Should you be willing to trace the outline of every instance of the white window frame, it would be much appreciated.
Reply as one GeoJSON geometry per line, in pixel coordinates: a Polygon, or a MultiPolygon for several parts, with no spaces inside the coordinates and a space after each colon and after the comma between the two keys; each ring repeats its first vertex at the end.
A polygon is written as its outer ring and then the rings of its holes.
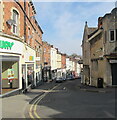
{"type": "Polygon", "coordinates": [[[28,27],[28,41],[27,42],[29,46],[31,42],[29,37],[30,35],[30,27],[28,27]]]}
{"type": "Polygon", "coordinates": [[[13,32],[13,34],[18,35],[19,31],[18,29],[19,28],[19,14],[17,10],[13,9],[13,11],[12,12],[14,13],[12,14],[12,18],[14,20],[13,16],[14,17],[14,14],[16,12],[17,14],[15,19],[17,20],[15,21],[16,23],[13,24],[12,26],[12,32],[13,32]],[[15,26],[15,31],[14,31],[14,26],[15,26]],[[14,11],[16,11],[14,12],[14,11]]]}
{"type": "Polygon", "coordinates": [[[110,42],[115,42],[116,40],[116,29],[113,29],[109,30],[109,43],[110,42]],[[114,40],[112,40],[110,39],[111,37],[111,31],[114,31],[114,40]]]}

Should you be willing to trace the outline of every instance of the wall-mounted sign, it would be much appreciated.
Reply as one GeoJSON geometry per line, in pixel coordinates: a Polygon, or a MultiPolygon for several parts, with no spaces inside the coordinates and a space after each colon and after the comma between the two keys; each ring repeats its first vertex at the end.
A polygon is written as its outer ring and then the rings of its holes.
{"type": "Polygon", "coordinates": [[[34,61],[34,56],[29,56],[29,61],[34,61]]]}
{"type": "Polygon", "coordinates": [[[12,42],[0,40],[0,48],[5,49],[10,49],[11,51],[11,49],[14,44],[14,42],[12,42]]]}
{"type": "Polygon", "coordinates": [[[36,61],[40,61],[40,57],[36,57],[36,61]]]}
{"type": "Polygon", "coordinates": [[[35,62],[35,58],[36,54],[35,50],[34,50],[31,48],[27,46],[26,45],[26,49],[24,53],[24,58],[25,62],[35,62]]]}
{"type": "Polygon", "coordinates": [[[110,63],[117,63],[117,60],[110,60],[110,63]]]}
{"type": "Polygon", "coordinates": [[[23,52],[24,44],[22,42],[12,39],[0,36],[0,52],[1,52],[5,53],[3,52],[8,53],[15,53],[22,54],[23,52]]]}

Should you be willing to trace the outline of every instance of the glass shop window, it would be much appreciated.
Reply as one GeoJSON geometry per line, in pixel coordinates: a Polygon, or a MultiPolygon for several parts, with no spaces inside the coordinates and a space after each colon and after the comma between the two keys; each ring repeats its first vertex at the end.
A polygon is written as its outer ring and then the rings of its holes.
{"type": "Polygon", "coordinates": [[[19,74],[18,69],[18,61],[2,61],[2,89],[8,88],[13,89],[15,89],[19,87],[19,83],[18,72],[19,74]],[[12,86],[11,84],[12,82],[12,86]]]}

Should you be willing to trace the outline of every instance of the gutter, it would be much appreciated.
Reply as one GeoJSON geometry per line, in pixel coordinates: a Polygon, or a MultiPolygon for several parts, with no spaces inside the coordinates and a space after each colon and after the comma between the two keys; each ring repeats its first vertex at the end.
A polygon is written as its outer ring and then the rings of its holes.
{"type": "Polygon", "coordinates": [[[100,33],[104,30],[100,29],[98,31],[87,40],[87,42],[89,42],[94,38],[100,34],[100,33]]]}

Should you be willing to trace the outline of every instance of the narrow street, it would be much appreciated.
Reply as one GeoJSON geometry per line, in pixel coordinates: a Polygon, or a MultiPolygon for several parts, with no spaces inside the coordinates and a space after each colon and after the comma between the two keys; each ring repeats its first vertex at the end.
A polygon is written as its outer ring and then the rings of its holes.
{"type": "MultiPolygon", "coordinates": [[[[47,90],[33,101],[26,107],[24,115],[27,118],[69,118],[115,118],[115,89],[111,89],[113,90],[109,92],[91,92],[85,91],[79,88],[80,82],[79,78],[75,80],[71,80],[61,83],[53,83],[56,85],[52,88],[47,90]]],[[[43,88],[40,90],[44,90],[43,88]]]]}

